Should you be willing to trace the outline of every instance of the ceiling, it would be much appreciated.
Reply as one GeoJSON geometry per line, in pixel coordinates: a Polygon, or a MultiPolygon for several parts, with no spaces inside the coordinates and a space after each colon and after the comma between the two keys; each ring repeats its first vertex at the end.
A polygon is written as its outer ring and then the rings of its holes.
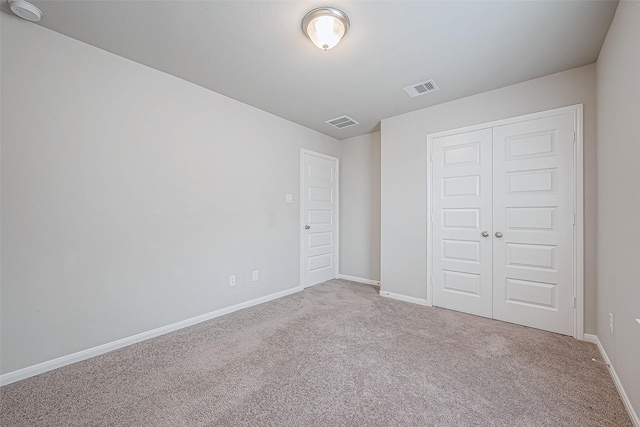
{"type": "Polygon", "coordinates": [[[377,130],[381,119],[595,62],[616,9],[617,1],[331,1],[124,1],[30,0],[44,12],[40,25],[137,62],[173,75],[340,140],[377,130]],[[315,47],[301,32],[301,20],[310,9],[328,5],[342,9],[351,19],[351,28],[338,47],[325,52],[315,47]],[[410,99],[402,88],[433,78],[441,90],[410,99]],[[327,125],[324,121],[347,114],[361,124],[340,130],[327,125]]]}

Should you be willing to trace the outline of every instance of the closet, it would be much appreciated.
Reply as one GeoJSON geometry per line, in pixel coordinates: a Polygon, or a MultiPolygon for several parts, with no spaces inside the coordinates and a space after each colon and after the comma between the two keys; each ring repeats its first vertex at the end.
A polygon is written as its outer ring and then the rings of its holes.
{"type": "Polygon", "coordinates": [[[579,283],[576,271],[579,239],[576,233],[576,208],[582,169],[577,169],[577,142],[581,120],[581,105],[429,136],[429,181],[430,281],[433,305],[568,335],[576,335],[576,300],[579,283]]]}

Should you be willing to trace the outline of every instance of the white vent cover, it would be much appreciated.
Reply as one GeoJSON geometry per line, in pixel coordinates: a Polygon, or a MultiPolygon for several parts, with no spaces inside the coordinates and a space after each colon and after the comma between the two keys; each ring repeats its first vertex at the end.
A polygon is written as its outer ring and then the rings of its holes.
{"type": "Polygon", "coordinates": [[[433,80],[429,80],[424,82],[423,82],[404,88],[404,90],[411,98],[421,95],[439,90],[439,88],[433,80]]]}
{"type": "Polygon", "coordinates": [[[351,126],[359,124],[360,123],[351,118],[345,115],[345,116],[338,117],[330,120],[326,121],[326,123],[338,129],[342,129],[351,126]]]}

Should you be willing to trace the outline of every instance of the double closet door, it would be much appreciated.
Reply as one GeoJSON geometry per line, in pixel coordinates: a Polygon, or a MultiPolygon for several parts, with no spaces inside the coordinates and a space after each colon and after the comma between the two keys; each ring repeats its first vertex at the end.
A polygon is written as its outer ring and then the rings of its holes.
{"type": "Polygon", "coordinates": [[[431,145],[432,197],[432,269],[433,305],[568,335],[574,333],[574,186],[573,177],[576,118],[573,113],[554,116],[434,138],[431,145]]]}

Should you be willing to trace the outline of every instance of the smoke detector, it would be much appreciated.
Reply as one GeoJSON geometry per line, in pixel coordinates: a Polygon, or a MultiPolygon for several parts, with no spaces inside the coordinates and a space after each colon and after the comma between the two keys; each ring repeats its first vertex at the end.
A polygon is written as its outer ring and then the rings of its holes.
{"type": "Polygon", "coordinates": [[[439,88],[433,80],[429,80],[427,81],[412,85],[403,89],[407,94],[409,96],[413,98],[414,97],[421,95],[439,90],[439,88]]]}
{"type": "Polygon", "coordinates": [[[42,16],[42,12],[37,7],[30,3],[24,0],[9,0],[9,4],[12,11],[18,16],[26,20],[35,22],[40,21],[42,16]]]}

